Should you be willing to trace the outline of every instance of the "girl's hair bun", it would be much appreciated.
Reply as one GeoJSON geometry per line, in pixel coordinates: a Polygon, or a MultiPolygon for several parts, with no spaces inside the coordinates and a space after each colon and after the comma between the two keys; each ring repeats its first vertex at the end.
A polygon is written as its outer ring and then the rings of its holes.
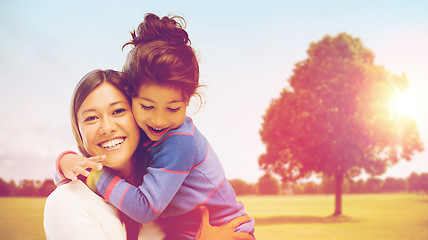
{"type": "Polygon", "coordinates": [[[164,41],[174,45],[190,45],[190,40],[186,31],[184,30],[186,22],[182,17],[178,16],[168,17],[166,16],[160,19],[157,15],[150,13],[146,14],[143,22],[141,22],[136,31],[131,32],[132,40],[124,45],[123,47],[129,44],[136,46],[140,44],[144,44],[156,41],[164,41]]]}

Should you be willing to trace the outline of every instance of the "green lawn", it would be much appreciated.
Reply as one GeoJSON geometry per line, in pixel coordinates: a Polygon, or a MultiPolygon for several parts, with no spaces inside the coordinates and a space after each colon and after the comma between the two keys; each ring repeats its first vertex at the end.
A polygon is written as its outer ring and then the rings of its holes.
{"type": "Polygon", "coordinates": [[[43,211],[45,202],[45,198],[0,198],[0,240],[27,240],[46,239],[43,227],[43,211]]]}
{"type": "MultiPolygon", "coordinates": [[[[246,209],[256,220],[256,239],[261,240],[281,240],[285,239],[300,240],[304,239],[317,240],[351,240],[355,239],[364,240],[378,239],[399,240],[428,240],[428,195],[396,194],[380,194],[378,195],[344,195],[343,200],[343,208],[344,216],[337,218],[328,217],[333,213],[334,195],[300,196],[240,197],[240,201],[244,202],[246,209]]],[[[44,198],[0,198],[0,239],[45,239],[42,225],[44,198]]]]}
{"type": "Polygon", "coordinates": [[[343,209],[344,216],[337,218],[329,217],[334,211],[334,195],[271,197],[241,197],[240,200],[245,203],[246,211],[256,218],[256,238],[272,240],[286,239],[335,240],[373,240],[377,239],[394,240],[428,240],[428,195],[395,194],[380,194],[376,195],[343,195],[343,209]]]}

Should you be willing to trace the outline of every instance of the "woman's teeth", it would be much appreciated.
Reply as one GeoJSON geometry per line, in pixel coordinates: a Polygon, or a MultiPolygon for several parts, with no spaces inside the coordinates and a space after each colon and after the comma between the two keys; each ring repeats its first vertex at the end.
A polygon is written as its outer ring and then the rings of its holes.
{"type": "Polygon", "coordinates": [[[121,144],[124,142],[124,138],[118,138],[104,142],[100,143],[100,146],[104,148],[109,148],[120,145],[121,144]]]}

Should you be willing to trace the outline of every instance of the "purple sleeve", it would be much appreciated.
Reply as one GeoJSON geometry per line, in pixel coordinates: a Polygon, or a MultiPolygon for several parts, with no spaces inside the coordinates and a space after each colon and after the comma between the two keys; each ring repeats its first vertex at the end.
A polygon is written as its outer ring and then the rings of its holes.
{"type": "Polygon", "coordinates": [[[182,136],[168,138],[167,141],[163,142],[161,147],[153,149],[151,163],[148,169],[148,173],[144,175],[142,184],[137,187],[131,184],[107,170],[101,175],[96,183],[96,192],[102,196],[117,208],[135,220],[141,223],[147,223],[158,217],[166,208],[182,185],[184,180],[188,175],[194,164],[196,153],[195,149],[186,138],[187,143],[183,145],[182,136]]]}

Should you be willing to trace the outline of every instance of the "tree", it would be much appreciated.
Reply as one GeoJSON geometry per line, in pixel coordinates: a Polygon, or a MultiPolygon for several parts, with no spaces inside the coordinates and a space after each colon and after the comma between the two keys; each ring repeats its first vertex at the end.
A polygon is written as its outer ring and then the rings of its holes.
{"type": "Polygon", "coordinates": [[[350,183],[350,192],[353,193],[365,193],[366,191],[366,185],[364,181],[365,180],[360,179],[357,181],[356,182],[351,180],[350,183]]]}
{"type": "Polygon", "coordinates": [[[30,197],[38,196],[38,187],[35,185],[38,184],[35,180],[29,180],[25,179],[20,181],[17,191],[17,196],[21,196],[30,197]]]}
{"type": "Polygon", "coordinates": [[[232,186],[233,187],[236,194],[237,195],[244,195],[253,194],[257,194],[256,187],[252,184],[250,184],[241,179],[233,179],[229,181],[232,186]]]}
{"type": "Polygon", "coordinates": [[[52,179],[46,179],[41,185],[39,189],[39,196],[46,197],[56,189],[56,185],[54,183],[52,179]]]}
{"type": "Polygon", "coordinates": [[[418,178],[417,185],[417,189],[420,191],[425,191],[423,192],[428,193],[428,173],[421,173],[418,178]]]}
{"type": "Polygon", "coordinates": [[[389,177],[385,179],[382,186],[382,192],[404,192],[408,190],[408,183],[403,179],[398,179],[390,177],[389,177]]]}
{"type": "Polygon", "coordinates": [[[260,133],[262,140],[266,146],[266,152],[259,157],[259,164],[262,169],[281,175],[283,181],[309,177],[312,173],[322,173],[335,178],[335,208],[334,215],[342,215],[342,185],[344,178],[357,177],[363,169],[374,176],[384,173],[387,167],[396,163],[401,159],[410,160],[415,151],[422,151],[423,147],[417,128],[416,122],[408,116],[400,115],[389,106],[399,90],[403,91],[409,85],[405,75],[392,75],[382,67],[374,64],[374,55],[371,50],[365,48],[360,40],[342,32],[334,38],[328,35],[318,42],[312,43],[307,52],[308,58],[296,64],[292,75],[288,80],[291,89],[284,88],[279,98],[273,100],[266,112],[260,133]]]}
{"type": "Polygon", "coordinates": [[[320,186],[314,182],[312,181],[310,181],[303,184],[303,193],[306,194],[316,194],[320,192],[320,186]]]}
{"type": "MultiPolygon", "coordinates": [[[[335,192],[335,180],[333,176],[322,175],[322,181],[320,187],[321,188],[320,191],[325,194],[330,194],[335,192]]],[[[344,179],[343,186],[343,191],[344,193],[349,192],[350,188],[350,184],[348,180],[346,179],[344,179]]]]}
{"type": "Polygon", "coordinates": [[[366,188],[365,186],[366,192],[371,193],[380,193],[382,189],[382,185],[383,181],[381,179],[372,177],[370,178],[368,178],[366,182],[366,188]]]}
{"type": "Polygon", "coordinates": [[[1,178],[0,179],[0,196],[11,196],[14,192],[14,186],[11,184],[5,181],[1,178]]]}
{"type": "Polygon", "coordinates": [[[407,179],[408,184],[409,192],[417,192],[418,190],[418,183],[419,175],[417,173],[413,172],[412,173],[407,179]]]}
{"type": "Polygon", "coordinates": [[[259,189],[259,193],[263,195],[276,195],[279,193],[280,189],[280,184],[278,180],[274,177],[268,173],[260,177],[258,184],[259,189]]]}

